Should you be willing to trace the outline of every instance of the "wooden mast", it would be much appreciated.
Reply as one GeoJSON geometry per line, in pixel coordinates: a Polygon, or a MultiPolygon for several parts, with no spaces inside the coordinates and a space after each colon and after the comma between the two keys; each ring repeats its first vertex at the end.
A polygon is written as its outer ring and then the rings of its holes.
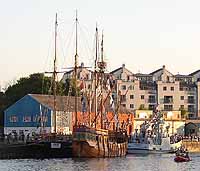
{"type": "Polygon", "coordinates": [[[56,68],[57,52],[57,25],[58,27],[57,18],[57,14],[56,12],[55,27],[55,49],[54,60],[54,64],[53,79],[53,90],[54,104],[53,102],[54,106],[53,111],[54,127],[54,133],[56,133],[56,77],[57,75],[56,68]]]}
{"type": "Polygon", "coordinates": [[[100,110],[101,114],[101,128],[102,130],[104,128],[103,123],[104,125],[103,120],[103,81],[105,65],[103,57],[104,57],[103,54],[104,53],[103,49],[104,51],[103,46],[103,33],[102,31],[102,35],[101,48],[101,63],[100,61],[99,65],[101,76],[101,112],[100,110]]]}
{"type": "Polygon", "coordinates": [[[77,125],[77,62],[78,58],[77,60],[78,56],[78,45],[77,30],[78,19],[77,16],[77,9],[76,12],[76,41],[75,39],[76,43],[75,42],[76,50],[75,59],[74,68],[74,72],[75,86],[75,128],[77,125]]]}
{"type": "MultiPolygon", "coordinates": [[[[96,120],[97,115],[97,67],[98,53],[98,29],[96,24],[96,47],[95,62],[94,74],[95,78],[95,87],[94,85],[95,90],[94,95],[95,98],[94,101],[95,99],[94,104],[95,120],[96,120]]],[[[95,129],[96,127],[96,121],[95,122],[95,129]]]]}

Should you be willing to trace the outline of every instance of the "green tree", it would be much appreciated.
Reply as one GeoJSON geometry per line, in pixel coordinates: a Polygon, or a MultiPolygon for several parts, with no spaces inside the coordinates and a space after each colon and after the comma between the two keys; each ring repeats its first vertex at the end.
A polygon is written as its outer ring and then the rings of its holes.
{"type": "Polygon", "coordinates": [[[181,113],[181,118],[186,118],[187,114],[187,110],[182,108],[180,109],[181,113]]]}
{"type": "Polygon", "coordinates": [[[4,93],[2,92],[0,92],[0,126],[4,125],[3,124],[4,119],[3,115],[4,117],[3,112],[6,107],[6,97],[4,93]]]}
{"type": "Polygon", "coordinates": [[[28,77],[24,77],[19,79],[16,84],[8,86],[8,87],[5,92],[6,100],[9,106],[10,105],[12,104],[24,96],[28,94],[48,94],[49,91],[51,87],[51,77],[45,77],[44,74],[40,73],[34,73],[36,74],[32,74],[28,77]]]}
{"type": "MultiPolygon", "coordinates": [[[[69,96],[67,95],[71,96],[75,96],[75,92],[76,90],[75,85],[75,81],[76,80],[67,78],[65,81],[65,83],[60,82],[59,85],[62,87],[60,88],[62,91],[62,95],[64,95],[69,96]]],[[[77,95],[80,96],[80,89],[77,85],[77,95]]]]}

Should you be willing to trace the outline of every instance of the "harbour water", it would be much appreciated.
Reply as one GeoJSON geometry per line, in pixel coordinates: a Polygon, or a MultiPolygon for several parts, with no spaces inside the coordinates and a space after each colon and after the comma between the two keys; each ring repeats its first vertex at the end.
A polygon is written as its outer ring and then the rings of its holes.
{"type": "Polygon", "coordinates": [[[129,155],[123,158],[116,158],[84,159],[74,159],[70,158],[66,159],[56,159],[34,160],[27,159],[5,160],[0,160],[0,171],[188,171],[193,170],[200,171],[200,153],[190,154],[192,161],[184,163],[176,163],[172,160],[174,159],[174,154],[146,155],[129,155]]]}

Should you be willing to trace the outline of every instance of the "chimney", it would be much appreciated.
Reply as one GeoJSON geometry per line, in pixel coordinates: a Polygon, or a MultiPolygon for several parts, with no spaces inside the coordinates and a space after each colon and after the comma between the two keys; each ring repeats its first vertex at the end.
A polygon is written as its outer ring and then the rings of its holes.
{"type": "Polygon", "coordinates": [[[84,63],[82,61],[81,66],[82,69],[84,67],[84,63]]]}

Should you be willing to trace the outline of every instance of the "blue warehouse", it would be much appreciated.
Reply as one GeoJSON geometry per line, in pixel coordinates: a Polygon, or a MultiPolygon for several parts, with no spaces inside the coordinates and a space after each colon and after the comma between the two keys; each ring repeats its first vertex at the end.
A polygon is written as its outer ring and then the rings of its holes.
{"type": "MultiPolygon", "coordinates": [[[[54,128],[53,112],[54,100],[53,96],[49,95],[32,94],[28,94],[19,100],[4,111],[4,134],[7,134],[15,132],[19,135],[22,134],[26,135],[36,133],[49,133],[53,132],[54,128]]],[[[58,133],[62,133],[67,134],[71,133],[72,129],[72,113],[74,110],[74,98],[65,96],[56,96],[56,129],[58,133]]]]}

